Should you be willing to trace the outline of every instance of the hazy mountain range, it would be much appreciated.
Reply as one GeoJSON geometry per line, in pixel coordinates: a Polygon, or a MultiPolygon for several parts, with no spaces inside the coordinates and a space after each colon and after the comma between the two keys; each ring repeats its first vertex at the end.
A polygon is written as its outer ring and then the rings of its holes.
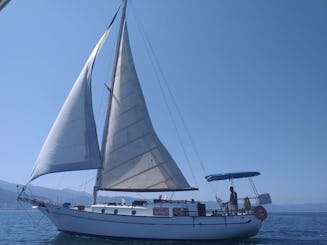
{"type": "MultiPolygon", "coordinates": [[[[92,196],[90,193],[84,192],[75,191],[70,189],[64,189],[60,190],[56,189],[52,189],[36,186],[29,186],[28,190],[28,194],[33,196],[51,200],[55,202],[62,203],[69,202],[73,204],[79,204],[89,206],[92,200],[92,196]]],[[[10,183],[0,180],[0,209],[22,209],[29,208],[29,206],[25,204],[17,202],[18,189],[16,184],[10,183]]],[[[327,203],[320,203],[315,204],[301,204],[279,205],[267,205],[266,208],[271,212],[327,212],[327,203]]],[[[107,197],[99,196],[97,200],[101,203],[109,202],[121,202],[122,198],[121,196],[111,197],[107,197]]],[[[208,208],[216,208],[216,202],[206,202],[208,208]]],[[[132,202],[133,198],[127,197],[123,197],[128,204],[132,202]]]]}
{"type": "MultiPolygon", "coordinates": [[[[69,203],[89,206],[92,201],[92,196],[89,192],[76,191],[69,189],[53,189],[36,186],[29,185],[27,191],[26,191],[28,195],[40,199],[50,200],[54,202],[61,203],[69,202],[69,203]]],[[[19,209],[26,208],[26,204],[17,201],[18,189],[16,184],[10,183],[0,180],[0,209],[19,209]]],[[[109,197],[98,196],[98,201],[104,203],[109,201],[109,197]]],[[[122,197],[110,197],[110,202],[121,202],[122,197]]],[[[130,202],[132,198],[124,198],[126,202],[130,202]]]]}

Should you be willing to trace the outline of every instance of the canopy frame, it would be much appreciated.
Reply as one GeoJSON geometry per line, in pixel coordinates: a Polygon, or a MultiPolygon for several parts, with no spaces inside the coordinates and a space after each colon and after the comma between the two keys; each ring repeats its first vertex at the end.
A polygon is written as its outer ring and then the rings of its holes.
{"type": "Polygon", "coordinates": [[[213,174],[206,176],[205,177],[208,182],[214,181],[227,180],[231,180],[239,178],[243,178],[252,177],[260,175],[260,172],[253,172],[249,171],[247,172],[235,172],[229,173],[217,174],[213,174]]]}

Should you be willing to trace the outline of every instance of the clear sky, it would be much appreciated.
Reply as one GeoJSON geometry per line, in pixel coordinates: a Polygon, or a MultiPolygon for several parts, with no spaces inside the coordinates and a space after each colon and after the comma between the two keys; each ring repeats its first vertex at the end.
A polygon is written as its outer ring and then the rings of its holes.
{"type": "MultiPolygon", "coordinates": [[[[259,192],[270,192],[274,203],[302,203],[327,202],[327,1],[298,0],[254,1],[181,0],[177,1],[130,0],[127,16],[129,23],[130,38],[136,66],[155,129],[191,184],[200,187],[200,192],[183,194],[187,198],[213,199],[212,187],[219,196],[226,197],[228,183],[216,183],[210,187],[205,183],[199,161],[186,139],[185,130],[179,128],[192,166],[191,171],[183,154],[153,69],[148,58],[136,19],[142,23],[196,146],[207,173],[220,173],[236,171],[260,171],[262,175],[254,179],[259,192]]],[[[89,54],[102,34],[120,3],[114,0],[60,0],[56,1],[44,0],[12,1],[0,13],[0,109],[1,113],[0,134],[0,179],[10,182],[24,184],[28,178],[41,147],[67,95],[89,54]]],[[[94,83],[94,110],[100,126],[105,111],[106,93],[103,83],[109,83],[110,71],[109,66],[113,48],[109,46],[116,38],[109,38],[109,43],[96,65],[94,83]]],[[[36,185],[65,188],[62,183],[65,178],[72,187],[82,178],[93,181],[93,171],[85,173],[66,173],[62,175],[44,176],[35,181],[36,185]]],[[[242,194],[245,181],[235,181],[236,189],[242,194]]]]}

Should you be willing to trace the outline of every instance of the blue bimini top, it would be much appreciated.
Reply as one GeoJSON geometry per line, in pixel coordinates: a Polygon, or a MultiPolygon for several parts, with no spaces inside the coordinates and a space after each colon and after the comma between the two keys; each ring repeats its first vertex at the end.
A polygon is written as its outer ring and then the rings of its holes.
{"type": "Polygon", "coordinates": [[[260,172],[236,172],[232,173],[216,174],[209,175],[205,177],[208,182],[215,181],[231,179],[244,178],[248,177],[252,177],[260,175],[260,172]]]}

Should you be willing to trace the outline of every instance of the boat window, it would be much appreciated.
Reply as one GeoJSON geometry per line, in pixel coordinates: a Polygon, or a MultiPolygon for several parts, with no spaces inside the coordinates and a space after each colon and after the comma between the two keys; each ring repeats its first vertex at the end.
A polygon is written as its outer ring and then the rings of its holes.
{"type": "Polygon", "coordinates": [[[200,203],[197,204],[198,214],[200,216],[206,216],[206,206],[207,205],[200,203]]]}
{"type": "Polygon", "coordinates": [[[186,208],[173,208],[173,216],[188,216],[189,214],[188,209],[186,208]]]}
{"type": "Polygon", "coordinates": [[[143,200],[135,200],[134,202],[133,200],[132,206],[147,206],[148,204],[148,202],[143,200]]]}
{"type": "Polygon", "coordinates": [[[156,216],[169,216],[169,208],[167,207],[156,207],[154,208],[153,209],[153,215],[156,216]]]}

